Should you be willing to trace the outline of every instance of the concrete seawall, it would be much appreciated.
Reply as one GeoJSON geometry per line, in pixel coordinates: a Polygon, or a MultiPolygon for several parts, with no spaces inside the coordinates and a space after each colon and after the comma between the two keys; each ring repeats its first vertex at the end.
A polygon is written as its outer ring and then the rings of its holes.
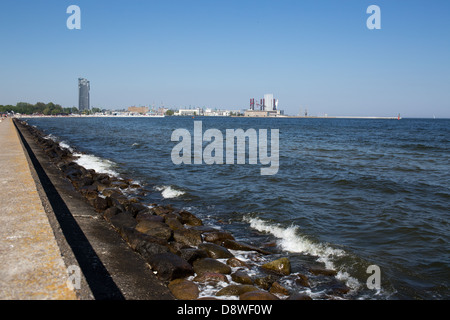
{"type": "Polygon", "coordinates": [[[46,154],[34,141],[32,136],[18,123],[9,119],[0,123],[0,138],[2,142],[2,150],[0,154],[0,279],[0,299],[9,300],[41,299],[60,300],[67,299],[94,300],[172,300],[173,297],[168,289],[152,272],[144,260],[127,245],[105,220],[99,219],[97,213],[61,174],[57,167],[50,163],[46,154]],[[67,286],[68,266],[77,268],[81,271],[80,288],[72,290],[67,286]]]}
{"type": "Polygon", "coordinates": [[[68,279],[68,273],[38,192],[33,178],[17,132],[11,119],[6,119],[0,123],[0,140],[2,145],[0,155],[0,287],[0,299],[12,299],[16,300],[31,299],[78,299],[74,291],[69,289],[66,283],[68,279]]]}

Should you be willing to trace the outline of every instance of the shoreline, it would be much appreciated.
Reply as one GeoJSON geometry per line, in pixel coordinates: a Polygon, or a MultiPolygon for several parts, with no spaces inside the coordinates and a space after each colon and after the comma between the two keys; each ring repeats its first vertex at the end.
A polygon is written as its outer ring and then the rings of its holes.
{"type": "Polygon", "coordinates": [[[25,123],[24,127],[43,148],[46,156],[51,158],[52,165],[66,181],[70,181],[72,188],[96,211],[97,219],[108,223],[135,253],[150,266],[151,270],[168,289],[175,298],[183,300],[208,299],[244,299],[251,298],[282,300],[311,300],[310,296],[294,292],[289,288],[284,287],[277,281],[284,277],[288,277],[305,288],[311,287],[309,279],[312,275],[333,280],[328,291],[319,299],[346,299],[345,295],[351,290],[336,278],[337,272],[320,266],[309,267],[309,274],[301,274],[291,268],[289,259],[270,249],[236,241],[229,232],[205,226],[201,220],[190,212],[174,208],[170,205],[144,204],[136,197],[127,197],[123,191],[132,189],[134,196],[144,191],[141,186],[133,184],[131,179],[110,176],[86,169],[76,164],[74,153],[61,147],[58,143],[45,137],[43,132],[25,123]],[[216,296],[205,294],[201,290],[210,285],[216,286],[216,296]],[[250,259],[243,261],[237,253],[245,253],[250,259]],[[265,264],[257,264],[264,257],[265,264]],[[253,274],[255,269],[261,274],[253,274]]]}
{"type": "MultiPolygon", "coordinates": [[[[33,118],[156,118],[154,119],[163,118],[190,118],[194,117],[205,118],[218,118],[222,117],[227,118],[237,118],[268,119],[355,119],[378,120],[403,120],[404,118],[400,117],[368,116],[310,116],[306,117],[302,116],[269,116],[265,117],[253,116],[204,116],[200,115],[196,116],[165,116],[143,115],[20,115],[16,115],[16,118],[20,119],[33,118]]],[[[447,119],[445,118],[435,118],[438,119],[447,119]]],[[[426,119],[434,119],[432,118],[423,118],[426,119]]]]}

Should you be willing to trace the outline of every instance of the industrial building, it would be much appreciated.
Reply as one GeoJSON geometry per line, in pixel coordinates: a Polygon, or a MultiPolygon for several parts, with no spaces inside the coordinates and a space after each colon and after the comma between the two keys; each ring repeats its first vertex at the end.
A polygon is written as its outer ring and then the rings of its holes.
{"type": "Polygon", "coordinates": [[[259,103],[255,102],[255,99],[250,99],[250,109],[244,112],[244,117],[275,117],[284,116],[284,112],[282,110],[278,110],[278,99],[274,99],[273,94],[265,94],[263,99],[260,99],[259,103]]]}

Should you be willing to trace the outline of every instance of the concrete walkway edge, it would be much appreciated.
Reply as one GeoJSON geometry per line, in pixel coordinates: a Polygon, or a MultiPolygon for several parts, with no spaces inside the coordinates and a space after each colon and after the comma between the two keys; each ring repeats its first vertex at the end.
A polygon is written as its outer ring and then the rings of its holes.
{"type": "Polygon", "coordinates": [[[0,139],[2,147],[0,153],[0,299],[5,300],[77,300],[76,292],[68,286],[69,274],[61,254],[31,171],[28,161],[17,131],[11,119],[6,119],[0,123],[0,139]]]}

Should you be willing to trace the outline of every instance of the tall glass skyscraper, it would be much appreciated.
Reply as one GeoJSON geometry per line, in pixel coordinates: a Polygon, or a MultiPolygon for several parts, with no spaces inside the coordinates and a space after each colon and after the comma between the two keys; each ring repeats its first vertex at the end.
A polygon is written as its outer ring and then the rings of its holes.
{"type": "Polygon", "coordinates": [[[90,109],[90,83],[87,79],[81,78],[78,79],[79,95],[79,112],[91,110],[90,109]]]}

